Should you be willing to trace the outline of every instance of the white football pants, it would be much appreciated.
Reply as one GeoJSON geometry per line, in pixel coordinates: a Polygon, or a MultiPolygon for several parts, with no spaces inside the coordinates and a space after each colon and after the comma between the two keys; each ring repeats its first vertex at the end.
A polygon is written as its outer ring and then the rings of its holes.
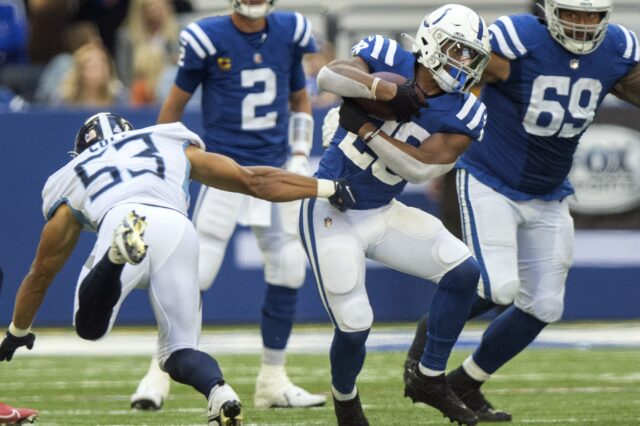
{"type": "Polygon", "coordinates": [[[361,331],[370,328],[373,322],[373,315],[365,285],[366,259],[372,259],[399,271],[438,283],[445,274],[470,257],[469,249],[459,240],[446,230],[440,220],[419,209],[408,207],[396,200],[382,207],[366,210],[352,210],[340,212],[323,199],[309,199],[302,202],[300,236],[312,266],[323,303],[335,327],[342,331],[349,332],[361,331]]]}
{"type": "Polygon", "coordinates": [[[574,235],[573,220],[569,213],[568,200],[545,201],[537,199],[515,202],[475,179],[468,171],[462,169],[457,171],[457,184],[463,236],[480,265],[481,275],[478,291],[479,295],[501,305],[507,305],[513,302],[520,309],[547,323],[559,320],[563,312],[566,277],[573,260],[573,249],[574,235]]]}
{"type": "Polygon", "coordinates": [[[161,367],[173,352],[183,349],[197,349],[201,325],[201,318],[199,310],[200,298],[197,273],[198,269],[198,248],[196,232],[190,220],[182,214],[171,209],[139,204],[124,204],[112,208],[105,216],[100,226],[96,243],[80,274],[76,288],[74,315],[78,309],[78,292],[80,285],[93,266],[101,260],[111,245],[114,231],[131,210],[146,218],[148,226],[144,234],[144,240],[148,247],[148,251],[144,260],[138,265],[126,264],[121,275],[122,292],[119,300],[114,308],[107,334],[111,330],[123,301],[134,288],[148,288],[149,299],[159,327],[158,344],[159,360],[161,367]]]}
{"type": "Polygon", "coordinates": [[[209,289],[219,271],[229,241],[238,222],[243,225],[251,225],[263,255],[264,265],[264,279],[269,284],[296,289],[302,287],[306,270],[305,255],[296,235],[297,218],[300,202],[282,203],[272,203],[242,194],[223,191],[202,185],[193,215],[193,221],[196,227],[200,246],[199,274],[201,291],[209,289]]]}

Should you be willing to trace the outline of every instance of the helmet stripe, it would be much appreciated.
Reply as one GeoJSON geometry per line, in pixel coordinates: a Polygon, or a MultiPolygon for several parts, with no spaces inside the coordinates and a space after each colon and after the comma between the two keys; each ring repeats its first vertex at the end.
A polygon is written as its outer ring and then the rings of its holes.
{"type": "Polygon", "coordinates": [[[106,139],[114,135],[113,134],[112,128],[109,121],[109,116],[106,114],[102,113],[98,115],[98,116],[102,133],[103,139],[106,139]]]}
{"type": "Polygon", "coordinates": [[[438,22],[444,18],[451,9],[452,8],[447,8],[442,15],[435,20],[434,21],[433,23],[434,25],[438,23],[438,22]]]}
{"type": "Polygon", "coordinates": [[[478,15],[479,21],[479,27],[477,36],[477,40],[482,40],[482,39],[484,35],[484,26],[482,18],[479,16],[478,15]]]}

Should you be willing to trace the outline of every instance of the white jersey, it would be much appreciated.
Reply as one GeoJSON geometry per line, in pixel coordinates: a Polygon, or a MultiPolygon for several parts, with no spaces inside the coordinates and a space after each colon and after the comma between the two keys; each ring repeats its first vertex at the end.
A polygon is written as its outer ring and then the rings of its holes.
{"type": "Polygon", "coordinates": [[[65,203],[69,206],[78,220],[89,230],[96,230],[101,220],[110,208],[123,203],[135,203],[153,205],[177,210],[186,216],[189,203],[188,187],[190,172],[190,164],[183,150],[190,144],[204,150],[204,144],[198,135],[190,131],[181,123],[171,123],[158,125],[116,134],[91,146],[48,178],[42,193],[43,201],[43,214],[48,221],[59,205],[65,203]]]}

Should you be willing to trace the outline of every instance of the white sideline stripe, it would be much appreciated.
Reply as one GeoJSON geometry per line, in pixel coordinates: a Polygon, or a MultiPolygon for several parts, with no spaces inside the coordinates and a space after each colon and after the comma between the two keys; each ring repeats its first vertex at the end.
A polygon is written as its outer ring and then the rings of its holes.
{"type": "MultiPolygon", "coordinates": [[[[96,342],[83,341],[72,333],[48,332],[39,332],[35,348],[30,351],[21,350],[19,356],[57,356],[80,355],[94,356],[133,355],[149,355],[154,351],[157,339],[155,332],[141,333],[121,332],[115,331],[104,339],[96,342]]],[[[627,348],[640,348],[640,324],[631,326],[622,325],[578,328],[557,326],[553,326],[542,331],[534,344],[555,346],[564,345],[579,348],[603,346],[615,346],[627,348]]],[[[205,332],[201,339],[201,349],[214,355],[229,354],[259,354],[262,350],[260,332],[251,332],[243,331],[205,332]]],[[[328,353],[332,339],[332,332],[327,324],[327,331],[305,331],[292,333],[288,347],[288,353],[328,353]]],[[[367,342],[368,351],[407,350],[413,338],[414,330],[400,330],[396,331],[372,331],[367,342]]],[[[467,345],[479,343],[483,330],[464,330],[460,337],[460,342],[467,345]]]]}

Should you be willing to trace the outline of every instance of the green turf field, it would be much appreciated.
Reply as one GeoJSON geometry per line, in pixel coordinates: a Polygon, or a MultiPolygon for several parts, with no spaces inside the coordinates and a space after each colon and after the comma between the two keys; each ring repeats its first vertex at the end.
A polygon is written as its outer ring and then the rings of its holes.
{"type": "MultiPolygon", "coordinates": [[[[496,406],[507,408],[513,413],[513,424],[594,425],[640,425],[640,356],[637,350],[598,349],[594,350],[562,349],[530,349],[502,370],[484,388],[496,406]]],[[[149,363],[147,357],[56,357],[18,356],[10,363],[0,363],[0,400],[40,409],[40,425],[206,425],[204,398],[185,385],[173,385],[171,396],[161,413],[144,413],[128,410],[128,399],[149,363]]],[[[369,354],[358,383],[365,410],[372,425],[397,425],[448,424],[434,409],[411,405],[403,396],[402,369],[404,354],[399,352],[377,352],[369,354]]],[[[252,402],[253,385],[259,361],[259,355],[225,355],[218,358],[228,381],[234,386],[244,402],[246,425],[335,425],[332,405],[308,410],[295,409],[265,410],[254,409],[252,402]]],[[[312,391],[328,393],[329,387],[329,368],[327,355],[289,355],[289,374],[296,383],[312,391]]],[[[455,351],[450,366],[456,367],[468,352],[455,351]]]]}

